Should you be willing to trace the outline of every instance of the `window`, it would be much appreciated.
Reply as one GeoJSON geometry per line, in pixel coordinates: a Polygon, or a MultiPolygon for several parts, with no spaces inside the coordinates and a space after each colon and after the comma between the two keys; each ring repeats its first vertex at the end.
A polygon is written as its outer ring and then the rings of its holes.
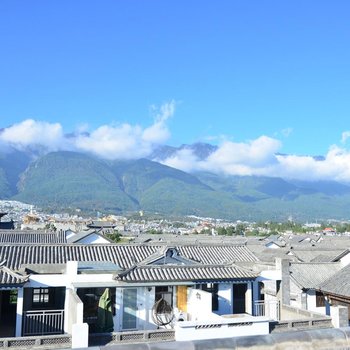
{"type": "Polygon", "coordinates": [[[324,307],[325,305],[325,298],[322,292],[316,291],[316,307],[324,307]]]}
{"type": "Polygon", "coordinates": [[[11,290],[10,293],[9,300],[10,304],[17,304],[17,290],[11,290]]]}
{"type": "Polygon", "coordinates": [[[34,288],[33,291],[33,306],[43,305],[44,304],[48,304],[49,302],[49,289],[47,288],[34,288]]]}

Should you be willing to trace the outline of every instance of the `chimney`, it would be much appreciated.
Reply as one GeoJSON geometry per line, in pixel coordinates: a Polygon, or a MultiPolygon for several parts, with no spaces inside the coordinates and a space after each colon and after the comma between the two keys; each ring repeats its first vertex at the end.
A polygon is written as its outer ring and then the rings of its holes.
{"type": "Polygon", "coordinates": [[[277,283],[277,299],[282,303],[280,304],[290,305],[290,262],[288,259],[276,258],[275,257],[275,261],[276,269],[281,271],[281,279],[280,281],[276,281],[277,283]]]}

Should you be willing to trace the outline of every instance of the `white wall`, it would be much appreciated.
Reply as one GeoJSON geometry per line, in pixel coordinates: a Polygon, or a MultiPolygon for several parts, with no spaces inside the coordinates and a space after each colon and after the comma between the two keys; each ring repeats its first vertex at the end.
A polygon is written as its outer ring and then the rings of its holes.
{"type": "Polygon", "coordinates": [[[350,252],[348,253],[340,259],[341,266],[344,267],[350,264],[350,252]]]}
{"type": "Polygon", "coordinates": [[[264,335],[269,333],[269,322],[267,317],[252,317],[246,316],[241,318],[224,318],[220,317],[214,321],[206,321],[202,323],[199,321],[188,321],[180,322],[175,325],[175,341],[185,341],[220,338],[227,338],[243,336],[264,335]]]}
{"type": "Polygon", "coordinates": [[[77,243],[81,244],[106,244],[110,243],[109,241],[99,235],[95,234],[92,234],[84,238],[77,243]]]}
{"type": "Polygon", "coordinates": [[[326,308],[325,306],[319,307],[316,306],[316,294],[315,290],[309,290],[306,292],[307,296],[307,310],[308,310],[324,314],[326,314],[326,308]]]}
{"type": "Polygon", "coordinates": [[[198,289],[188,288],[188,302],[187,309],[188,315],[190,320],[194,321],[199,320],[206,320],[210,318],[212,314],[212,298],[211,293],[198,289]]]}
{"type": "Polygon", "coordinates": [[[220,315],[227,314],[232,314],[232,283],[222,283],[218,285],[218,310],[214,312],[218,314],[220,315]]]}
{"type": "Polygon", "coordinates": [[[267,248],[274,249],[280,249],[281,247],[275,243],[274,242],[270,242],[264,246],[267,248]]]}

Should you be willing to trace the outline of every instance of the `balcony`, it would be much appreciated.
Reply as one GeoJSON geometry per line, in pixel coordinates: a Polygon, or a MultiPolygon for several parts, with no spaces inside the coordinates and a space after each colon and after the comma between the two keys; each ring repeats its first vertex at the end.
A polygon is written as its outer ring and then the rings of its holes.
{"type": "Polygon", "coordinates": [[[25,336],[43,335],[64,334],[64,310],[41,310],[39,311],[25,311],[23,315],[23,322],[22,335],[25,336]]]}
{"type": "Polygon", "coordinates": [[[276,300],[266,301],[261,300],[263,301],[256,301],[254,304],[254,316],[265,316],[272,320],[279,321],[280,319],[280,302],[276,300]]]}

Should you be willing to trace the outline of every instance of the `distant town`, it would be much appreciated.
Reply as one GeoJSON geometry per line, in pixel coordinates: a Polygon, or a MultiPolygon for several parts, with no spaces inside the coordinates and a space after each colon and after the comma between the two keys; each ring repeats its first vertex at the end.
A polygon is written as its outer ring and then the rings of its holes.
{"type": "Polygon", "coordinates": [[[267,221],[263,222],[231,221],[206,217],[188,216],[167,218],[156,213],[135,212],[125,216],[115,215],[104,215],[98,212],[95,217],[83,215],[80,209],[76,209],[76,215],[65,213],[48,213],[30,204],[23,203],[18,201],[0,200],[0,212],[6,213],[2,221],[13,221],[13,228],[23,230],[42,230],[46,231],[71,230],[76,232],[89,228],[101,229],[105,233],[117,233],[122,237],[131,240],[142,235],[158,235],[162,234],[177,235],[235,236],[248,237],[260,236],[264,237],[277,234],[285,235],[298,234],[306,234],[318,236],[322,235],[331,236],[350,236],[350,221],[342,221],[329,219],[319,222],[307,223],[295,222],[291,216],[284,222],[267,221]]]}

